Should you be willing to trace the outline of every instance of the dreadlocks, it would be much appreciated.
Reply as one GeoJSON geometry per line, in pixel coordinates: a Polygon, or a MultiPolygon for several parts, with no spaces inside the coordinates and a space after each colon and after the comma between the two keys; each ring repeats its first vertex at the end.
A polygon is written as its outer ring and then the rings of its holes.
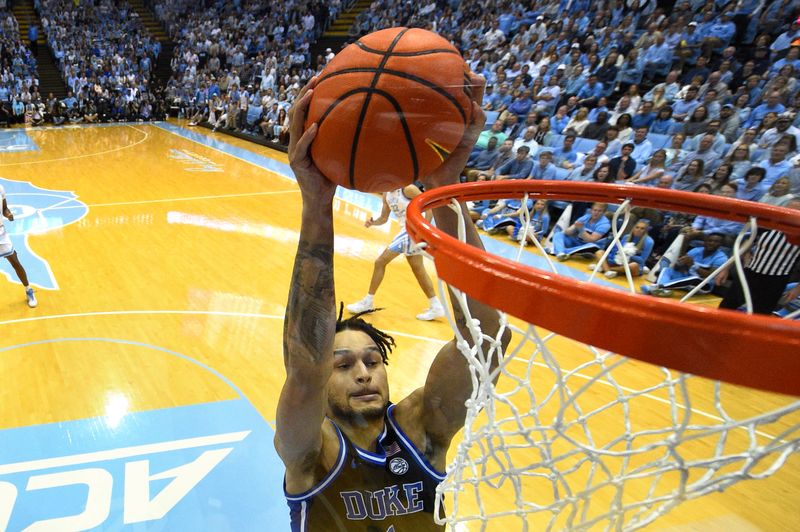
{"type": "Polygon", "coordinates": [[[369,336],[376,345],[381,355],[383,364],[388,365],[388,355],[396,345],[393,337],[376,328],[372,325],[360,317],[382,309],[373,309],[358,313],[346,319],[343,318],[344,303],[341,303],[339,315],[337,319],[335,332],[339,332],[345,330],[354,330],[363,332],[369,336]]]}

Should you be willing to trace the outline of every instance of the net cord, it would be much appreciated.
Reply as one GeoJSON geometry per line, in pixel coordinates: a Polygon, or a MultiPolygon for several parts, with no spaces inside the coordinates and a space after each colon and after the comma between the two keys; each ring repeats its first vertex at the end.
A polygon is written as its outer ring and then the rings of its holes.
{"type": "MultiPolygon", "coordinates": [[[[446,479],[438,486],[435,507],[435,521],[457,529],[458,524],[479,520],[484,531],[492,519],[505,516],[519,517],[522,530],[528,531],[528,513],[547,511],[552,513],[547,529],[564,526],[562,511],[567,508],[566,524],[569,529],[586,530],[607,521],[606,529],[635,530],[655,521],[682,502],[719,491],[742,480],[768,477],[778,470],[798,448],[798,423],[773,436],[757,429],[761,426],[800,410],[798,400],[772,412],[738,420],[730,416],[723,407],[721,382],[714,382],[714,404],[720,424],[712,426],[691,423],[692,406],[688,383],[694,376],[659,367],[665,379],[657,385],[631,393],[614,378],[613,371],[629,361],[611,353],[601,353],[589,345],[595,359],[565,372],[546,347],[554,333],[543,335],[530,323],[524,331],[510,323],[502,312],[498,337],[483,334],[479,321],[470,314],[467,294],[438,280],[439,292],[459,350],[468,360],[472,387],[462,440],[447,468],[446,479]],[[668,390],[671,425],[661,429],[633,431],[629,399],[662,389],[668,390]],[[618,404],[624,411],[624,434],[599,447],[594,441],[587,420],[618,404]],[[542,464],[551,474],[534,473],[529,466],[516,467],[511,452],[522,445],[506,443],[510,436],[523,436],[528,446],[535,446],[544,458],[542,464]],[[507,482],[512,485],[515,510],[487,511],[480,491],[481,483],[499,489],[507,482]],[[523,497],[522,478],[526,476],[546,477],[552,482],[554,504],[538,504],[523,497]],[[615,388],[617,400],[584,413],[576,400],[599,382],[615,388]],[[526,391],[535,407],[521,415],[509,394],[499,394],[493,383],[500,373],[526,391]],[[713,457],[691,460],[684,457],[679,445],[718,435],[713,457]],[[530,384],[533,365],[546,366],[555,376],[556,385],[544,396],[537,398],[530,384]],[[592,495],[610,485],[617,491],[608,510],[590,516],[592,495]],[[626,482],[639,479],[652,482],[644,500],[631,502],[624,500],[626,482]],[[747,432],[748,451],[724,455],[733,428],[747,432]],[[565,477],[586,461],[591,461],[589,476],[584,487],[572,487],[565,477]],[[628,470],[631,457],[663,448],[662,459],[628,470]],[[527,369],[522,378],[503,370],[532,344],[534,354],[522,357],[527,369]],[[599,365],[601,370],[573,390],[566,381],[587,367],[599,365]],[[670,472],[681,476],[677,488],[665,494],[656,493],[660,478],[670,472]],[[506,327],[521,336],[519,344],[503,357],[501,339],[506,327]],[[569,453],[558,456],[550,446],[553,438],[547,431],[553,431],[574,447],[569,453]],[[459,495],[471,488],[477,513],[463,516],[459,495]],[[540,418],[538,411],[552,401],[559,403],[558,413],[551,425],[540,418]],[[619,477],[602,460],[603,456],[621,458],[623,475],[619,477]],[[558,470],[558,462],[574,455],[586,456],[572,469],[558,470]],[[667,435],[662,441],[633,448],[634,438],[667,435]],[[463,313],[464,323],[460,328],[446,299],[446,292],[463,313]],[[582,443],[567,433],[568,427],[578,424],[587,443],[582,443]],[[511,417],[497,419],[497,405],[509,406],[511,417]],[[518,430],[504,431],[497,427],[511,419],[518,430]],[[739,471],[720,473],[723,467],[744,462],[739,471]],[[768,454],[774,460],[765,470],[755,471],[768,454]],[[575,422],[563,419],[570,408],[578,417],[575,422]],[[613,451],[609,448],[625,441],[625,451],[613,451]],[[500,472],[486,472],[489,464],[499,466],[500,472]],[[446,513],[444,503],[448,493],[452,508],[446,513]],[[690,480],[690,473],[700,469],[705,473],[690,480]],[[480,459],[470,457],[470,450],[479,449],[480,459]],[[486,415],[485,423],[478,425],[478,414],[486,415]],[[532,417],[533,427],[526,425],[524,416],[532,417]],[[759,438],[768,442],[760,446],[759,438]]],[[[683,299],[689,298],[733,262],[743,282],[746,297],[750,294],[744,280],[741,255],[752,246],[756,233],[756,220],[751,217],[734,242],[732,258],[714,272],[683,299]]],[[[615,244],[621,250],[621,239],[630,221],[630,200],[626,200],[612,217],[612,242],[599,259],[605,262],[615,244]],[[622,224],[618,226],[620,214],[624,213],[622,224]]],[[[454,198],[448,206],[458,215],[458,239],[466,242],[466,208],[454,198]]],[[[520,215],[523,227],[520,239],[525,243],[530,226],[529,197],[525,194],[520,215]]],[[[532,240],[555,273],[555,267],[535,235],[532,240]]],[[[623,263],[630,291],[635,290],[627,259],[623,263]]],[[[415,246],[424,252],[425,242],[415,246]]],[[[752,313],[752,304],[748,299],[747,310],[752,313]]],[[[516,256],[521,259],[522,245],[516,256]]]]}

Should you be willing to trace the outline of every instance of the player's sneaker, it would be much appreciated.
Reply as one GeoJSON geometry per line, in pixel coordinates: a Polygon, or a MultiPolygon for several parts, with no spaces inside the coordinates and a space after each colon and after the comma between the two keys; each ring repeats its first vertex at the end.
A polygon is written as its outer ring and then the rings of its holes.
{"type": "Polygon", "coordinates": [[[429,321],[445,316],[445,311],[441,304],[433,305],[432,306],[416,316],[417,319],[423,321],[429,321]]]}
{"type": "Polygon", "coordinates": [[[26,291],[27,301],[29,308],[33,308],[37,307],[38,303],[34,294],[34,290],[31,288],[27,288],[26,291]]]}
{"type": "Polygon", "coordinates": [[[604,271],[604,276],[609,279],[612,279],[618,276],[618,272],[617,272],[609,270],[605,272],[604,271]]]}
{"type": "Polygon", "coordinates": [[[556,257],[558,261],[562,261],[561,262],[565,261],[570,257],[565,253],[558,253],[556,257]]]}
{"type": "Polygon", "coordinates": [[[353,303],[346,306],[346,309],[351,313],[356,314],[372,310],[374,310],[374,305],[373,298],[368,295],[363,298],[363,299],[353,303]]]}

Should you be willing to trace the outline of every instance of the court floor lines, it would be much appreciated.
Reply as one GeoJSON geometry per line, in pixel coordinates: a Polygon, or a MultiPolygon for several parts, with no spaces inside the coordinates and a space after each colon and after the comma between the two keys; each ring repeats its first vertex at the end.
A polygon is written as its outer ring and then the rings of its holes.
{"type": "MultiPolygon", "coordinates": [[[[3,162],[56,158],[122,147],[116,154],[28,168],[23,165],[0,169],[11,180],[72,189],[97,207],[86,222],[30,239],[42,256],[51,260],[63,286],[58,293],[43,293],[38,309],[27,309],[19,287],[2,283],[0,329],[8,345],[57,338],[101,338],[159,346],[190,354],[241,387],[253,412],[235,410],[230,392],[211,376],[165,354],[129,345],[71,342],[0,353],[3,372],[10,377],[3,395],[5,438],[17,433],[30,460],[207,435],[203,429],[219,421],[218,433],[274,428],[277,394],[283,381],[281,330],[297,235],[300,196],[284,154],[172,121],[168,124],[111,124],[104,130],[81,131],[82,127],[54,128],[31,136],[41,142],[42,152],[1,156],[3,162]],[[191,174],[168,157],[171,148],[186,150],[225,166],[223,172],[205,175],[191,174]],[[120,396],[126,398],[128,412],[116,430],[104,420],[120,396]],[[105,427],[106,433],[131,429],[130,435],[94,444],[92,428],[105,427]],[[144,131],[150,138],[130,150],[122,146],[141,140],[144,131]]],[[[433,356],[454,334],[446,322],[418,323],[407,308],[416,305],[414,277],[405,264],[396,263],[381,289],[380,304],[388,309],[377,322],[400,344],[389,370],[392,391],[398,399],[422,385],[433,356]]],[[[337,295],[346,302],[362,294],[373,260],[399,228],[394,221],[376,230],[363,228],[363,221],[381,211],[381,196],[339,188],[334,203],[337,231],[337,295]]],[[[751,483],[742,491],[717,496],[664,519],[667,526],[709,521],[712,516],[732,514],[753,519],[763,530],[782,530],[780,523],[797,522],[798,513],[784,500],[796,484],[797,468],[794,462],[771,483],[751,483]]],[[[625,364],[623,387],[597,380],[596,367],[577,367],[590,352],[564,339],[550,344],[552,354],[566,367],[575,369],[567,384],[573,392],[596,381],[579,399],[588,409],[612,396],[636,395],[635,408],[661,421],[668,404],[666,391],[646,388],[662,376],[638,363],[625,364]]],[[[274,455],[271,436],[256,441],[252,433],[231,456],[242,461],[221,465],[210,485],[207,497],[195,492],[186,500],[213,501],[233,489],[274,488],[278,509],[268,512],[256,503],[266,526],[230,530],[263,530],[287,515],[280,490],[283,471],[280,463],[262,475],[253,467],[274,455]]],[[[508,377],[501,377],[498,394],[513,390],[515,379],[530,374],[534,387],[550,388],[549,368],[527,344],[521,352],[508,351],[508,377]]],[[[677,413],[702,425],[717,425],[722,414],[704,395],[677,413]]],[[[174,513],[154,527],[207,530],[210,522],[177,521],[189,515],[202,515],[195,504],[187,514],[174,513]]],[[[504,238],[480,235],[492,253],[515,255],[520,249],[504,238]]],[[[45,207],[64,198],[40,205],[47,220],[69,219],[71,203],[45,207]]],[[[756,393],[744,395],[733,413],[758,408],[756,393]]],[[[585,260],[565,262],[577,279],[585,280],[585,260]]],[[[35,492],[26,493],[27,478],[12,479],[33,508],[35,492]]],[[[166,470],[175,464],[155,456],[152,471],[166,470]]],[[[521,413],[532,400],[516,394],[512,399],[521,413]]],[[[109,521],[122,522],[122,510],[114,509],[109,521]]],[[[777,424],[754,427],[781,434],[777,424]]],[[[60,516],[74,510],[59,500],[60,516]]],[[[503,530],[502,519],[486,530],[503,530]]],[[[603,430],[600,439],[619,435],[603,430]]],[[[702,381],[690,392],[706,390],[702,381]]]]}
{"type": "Polygon", "coordinates": [[[36,460],[0,465],[0,475],[7,475],[15,473],[24,472],[90,463],[123,458],[146,456],[156,453],[216,445],[227,444],[241,441],[249,435],[250,431],[242,431],[238,432],[199,437],[167,442],[162,442],[114,449],[106,451],[100,451],[36,460]]]}
{"type": "MultiPolygon", "coordinates": [[[[197,201],[221,199],[248,197],[269,196],[274,195],[298,193],[300,189],[291,189],[289,190],[271,191],[231,194],[199,196],[176,198],[168,198],[149,200],[138,200],[134,201],[88,204],[85,206],[92,207],[107,207],[133,205],[177,202],[190,201],[197,201]]],[[[54,206],[43,210],[58,210],[75,208],[75,206],[54,206]]]]}
{"type": "MultiPolygon", "coordinates": [[[[143,315],[196,315],[217,316],[237,318],[251,318],[273,320],[283,320],[285,315],[238,312],[231,311],[179,310],[168,310],[124,310],[102,311],[40,316],[0,321],[0,326],[32,322],[73,318],[81,318],[103,316],[143,315]]],[[[436,338],[413,334],[401,331],[387,330],[390,335],[428,342],[442,347],[449,339],[436,338]]],[[[706,417],[715,421],[721,421],[723,419],[713,414],[693,407],[689,409],[692,413],[706,417]]],[[[663,404],[673,404],[668,401],[654,395],[645,393],[641,395],[663,404]]],[[[593,380],[591,376],[575,372],[572,376],[588,381],[593,380]]],[[[513,361],[528,365],[528,359],[514,356],[513,361]]],[[[546,369],[550,369],[549,365],[533,361],[532,365],[546,369]]],[[[638,390],[618,385],[624,391],[633,393],[638,390]]],[[[612,387],[610,383],[598,379],[597,384],[612,387]]],[[[772,438],[773,436],[759,431],[755,432],[762,436],[772,438]]],[[[678,405],[679,409],[685,409],[683,405],[678,405]]],[[[2,348],[0,353],[8,349],[2,348]]],[[[119,342],[128,342],[120,339],[119,342]]]]}
{"type": "Polygon", "coordinates": [[[191,131],[179,126],[165,122],[155,122],[152,126],[174,135],[257,167],[263,170],[267,170],[281,177],[295,182],[294,177],[289,165],[268,156],[261,155],[202,134],[197,132],[191,131]]]}
{"type": "Polygon", "coordinates": [[[145,348],[161,352],[171,356],[186,360],[217,377],[226,385],[236,392],[240,399],[245,397],[241,390],[230,378],[211,367],[185,354],[156,345],[137,341],[119,338],[77,337],[73,338],[52,338],[32,341],[0,348],[0,353],[16,349],[47,344],[51,344],[63,342],[103,342],[122,345],[126,345],[145,348]]]}
{"type": "Polygon", "coordinates": [[[25,166],[35,164],[39,164],[82,159],[103,155],[105,155],[134,147],[148,140],[150,135],[145,131],[140,130],[133,126],[126,124],[121,124],[120,127],[128,127],[144,135],[141,139],[133,143],[103,151],[86,154],[41,160],[29,160],[20,162],[8,163],[4,163],[0,164],[0,167],[25,166]]]}

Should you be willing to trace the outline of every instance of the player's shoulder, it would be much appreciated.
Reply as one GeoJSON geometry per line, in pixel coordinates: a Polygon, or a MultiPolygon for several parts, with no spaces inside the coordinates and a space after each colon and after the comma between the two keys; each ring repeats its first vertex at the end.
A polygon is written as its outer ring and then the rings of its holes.
{"type": "Polygon", "coordinates": [[[302,494],[316,486],[335,469],[341,466],[344,460],[342,455],[346,453],[346,442],[343,434],[331,419],[326,418],[323,422],[321,429],[321,445],[319,450],[313,451],[295,461],[288,461],[282,457],[286,469],[285,478],[285,486],[288,494],[302,494]]]}
{"type": "Polygon", "coordinates": [[[424,432],[424,388],[420,387],[412,392],[406,397],[393,406],[391,414],[395,421],[406,434],[417,443],[415,436],[422,437],[424,432]]]}

